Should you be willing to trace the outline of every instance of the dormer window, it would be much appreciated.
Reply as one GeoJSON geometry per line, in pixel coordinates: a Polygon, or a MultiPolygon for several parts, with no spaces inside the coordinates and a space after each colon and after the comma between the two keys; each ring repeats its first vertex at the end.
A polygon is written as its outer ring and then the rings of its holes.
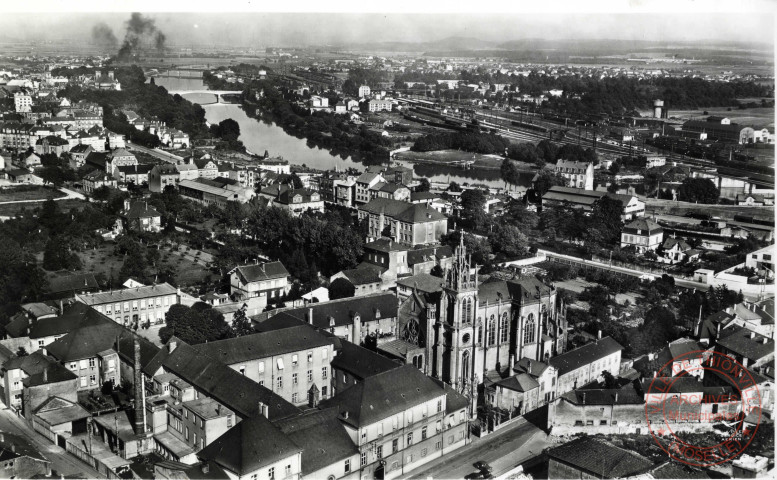
{"type": "Polygon", "coordinates": [[[376,309],[375,313],[375,317],[376,319],[380,319],[380,310],[378,309],[376,309]]]}
{"type": "Polygon", "coordinates": [[[329,321],[329,325],[330,327],[334,327],[335,325],[335,319],[332,317],[330,317],[329,321]]]}

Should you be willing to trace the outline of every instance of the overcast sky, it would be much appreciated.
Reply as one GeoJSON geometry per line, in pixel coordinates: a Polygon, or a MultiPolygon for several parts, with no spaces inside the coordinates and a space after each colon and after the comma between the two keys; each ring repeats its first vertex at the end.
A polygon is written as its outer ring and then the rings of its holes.
{"type": "MultiPolygon", "coordinates": [[[[591,11],[569,14],[548,11],[543,13],[476,14],[470,13],[378,14],[318,13],[147,13],[167,36],[169,44],[178,45],[206,44],[232,44],[258,47],[392,41],[431,41],[453,36],[468,36],[490,41],[506,41],[527,38],[561,39],[565,38],[719,42],[726,41],[774,43],[775,17],[773,13],[734,12],[718,13],[595,13],[591,11]]],[[[85,42],[90,41],[92,25],[102,22],[108,24],[120,40],[124,37],[124,22],[129,16],[129,12],[99,13],[7,13],[0,16],[0,37],[49,40],[66,37],[85,42]]]]}

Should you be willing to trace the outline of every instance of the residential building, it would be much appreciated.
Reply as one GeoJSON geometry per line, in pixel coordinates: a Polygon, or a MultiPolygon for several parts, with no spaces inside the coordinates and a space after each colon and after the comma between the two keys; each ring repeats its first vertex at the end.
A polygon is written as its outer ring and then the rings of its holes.
{"type": "Polygon", "coordinates": [[[290,163],[286,160],[270,158],[261,158],[251,164],[255,166],[261,170],[271,171],[277,174],[291,174],[290,163]]]}
{"type": "Polygon", "coordinates": [[[587,190],[594,190],[594,170],[593,163],[558,159],[555,168],[555,172],[559,174],[567,180],[569,187],[587,190]]]}
{"type": "Polygon", "coordinates": [[[288,292],[290,288],[289,279],[289,273],[281,262],[268,262],[259,264],[239,266],[228,272],[230,279],[230,294],[242,299],[258,297],[264,300],[265,305],[271,301],[275,302],[288,292]]]}
{"type": "Polygon", "coordinates": [[[733,358],[743,366],[749,368],[755,368],[774,360],[775,341],[771,338],[757,333],[741,326],[733,326],[722,331],[719,337],[716,341],[716,350],[733,358]]]}
{"type": "Polygon", "coordinates": [[[330,284],[337,279],[342,279],[347,280],[350,284],[354,286],[354,296],[360,296],[378,292],[383,289],[381,287],[384,282],[379,268],[366,265],[363,267],[361,266],[354,269],[344,270],[330,277],[330,284]]]}
{"type": "Polygon", "coordinates": [[[685,261],[690,261],[697,260],[701,254],[701,250],[694,249],[686,242],[682,239],[678,239],[674,237],[665,239],[662,245],[663,251],[663,260],[673,264],[685,261]]]}
{"type": "Polygon", "coordinates": [[[358,92],[359,98],[365,98],[370,96],[371,90],[369,86],[363,85],[361,87],[360,85],[358,92]]]}
{"type": "Polygon", "coordinates": [[[234,480],[281,479],[288,480],[297,480],[301,478],[303,449],[290,440],[283,432],[266,418],[260,415],[240,422],[199,452],[197,456],[202,460],[215,462],[234,480]]]}
{"type": "Polygon", "coordinates": [[[368,110],[371,112],[390,111],[392,110],[393,102],[389,99],[373,99],[368,101],[368,110]]]}
{"type": "Polygon", "coordinates": [[[214,358],[265,387],[296,406],[316,407],[319,401],[330,398],[332,377],[331,361],[335,356],[335,343],[333,337],[323,335],[306,323],[284,329],[266,331],[229,339],[209,342],[193,346],[198,353],[214,358]]]}
{"type": "Polygon", "coordinates": [[[21,436],[13,434],[9,432],[0,432],[0,477],[9,479],[14,478],[31,478],[48,477],[52,475],[51,462],[36,447],[34,444],[21,436]]]}
{"type": "Polygon", "coordinates": [[[151,192],[162,193],[167,186],[177,187],[180,180],[180,173],[175,164],[160,164],[154,166],[148,174],[148,187],[151,192]]]}
{"type": "Polygon", "coordinates": [[[759,275],[774,279],[775,273],[775,268],[774,264],[775,254],[773,244],[765,247],[748,254],[745,261],[745,266],[747,267],[754,268],[759,275]]]}
{"type": "Polygon", "coordinates": [[[623,347],[610,337],[606,337],[550,358],[549,364],[558,370],[557,394],[560,395],[593,381],[601,380],[603,371],[607,371],[616,377],[620,372],[621,355],[623,347]]]}
{"type": "Polygon", "coordinates": [[[393,293],[383,293],[333,300],[327,302],[311,303],[304,307],[267,312],[252,318],[258,331],[262,331],[278,324],[295,325],[301,322],[310,324],[335,336],[362,345],[369,337],[376,344],[396,338],[397,312],[397,300],[393,293]]]}
{"type": "Polygon", "coordinates": [[[161,221],[161,215],[153,206],[149,206],[147,201],[136,201],[132,202],[129,198],[124,201],[124,209],[119,215],[124,230],[129,231],[158,233],[162,230],[161,221]]]}
{"type": "Polygon", "coordinates": [[[30,112],[33,104],[31,96],[24,92],[21,91],[14,93],[14,105],[16,113],[30,112]]]}
{"type": "Polygon", "coordinates": [[[352,441],[359,450],[359,468],[361,477],[392,479],[442,456],[444,447],[446,454],[466,445],[469,423],[469,400],[454,390],[437,383],[411,365],[406,365],[370,376],[333,397],[321,403],[323,408],[334,408],[352,441]]]}
{"type": "Polygon", "coordinates": [[[409,202],[411,195],[410,189],[404,185],[392,183],[385,183],[378,189],[377,198],[382,198],[391,199],[399,201],[409,202]]]}
{"type": "Polygon", "coordinates": [[[80,294],[75,295],[75,300],[92,307],[98,312],[108,317],[118,324],[126,326],[145,323],[160,324],[164,322],[165,316],[171,305],[180,303],[180,292],[174,287],[166,283],[96,293],[80,294]]]}
{"type": "Polygon", "coordinates": [[[202,158],[193,160],[198,169],[200,178],[210,179],[214,179],[218,174],[218,168],[216,164],[212,159],[203,157],[202,158]]]}
{"type": "Polygon", "coordinates": [[[368,221],[368,242],[386,236],[397,242],[412,246],[419,245],[427,245],[439,243],[442,236],[447,233],[447,217],[435,210],[423,204],[414,204],[391,199],[377,198],[359,207],[358,214],[359,221],[368,221]]]}
{"type": "Polygon", "coordinates": [[[113,188],[117,188],[117,181],[111,176],[98,170],[94,170],[82,179],[83,191],[86,193],[92,193],[99,188],[104,186],[113,188]]]}
{"type": "MultiPolygon", "coordinates": [[[[319,193],[308,189],[303,188],[301,189],[286,189],[281,193],[272,199],[272,205],[279,208],[286,210],[293,216],[299,216],[303,213],[307,212],[316,213],[324,213],[324,203],[319,193]]],[[[266,187],[270,189],[274,187],[266,187]]]]}
{"type": "Polygon", "coordinates": [[[370,202],[373,198],[371,191],[373,187],[380,183],[385,183],[385,179],[378,173],[365,172],[356,179],[355,184],[355,206],[359,206],[370,202]]]}
{"type": "MultiPolygon", "coordinates": [[[[70,163],[70,167],[75,170],[79,168],[84,165],[87,156],[95,150],[89,145],[83,144],[77,144],[71,148],[69,152],[71,158],[70,163]]],[[[102,170],[105,170],[104,164],[102,170]]]]}
{"type": "Polygon", "coordinates": [[[149,175],[155,165],[151,164],[140,164],[136,165],[120,166],[114,169],[113,177],[123,184],[135,183],[134,184],[139,186],[144,185],[148,185],[149,175]]]}
{"type": "Polygon", "coordinates": [[[663,228],[651,220],[643,218],[640,218],[629,223],[624,226],[621,235],[621,248],[632,247],[639,253],[643,253],[649,250],[655,251],[663,242],[663,228]]]}
{"type": "Polygon", "coordinates": [[[75,401],[76,376],[66,369],[56,361],[46,355],[45,351],[35,351],[28,355],[19,357],[15,356],[4,362],[0,368],[2,375],[3,396],[2,400],[5,405],[25,414],[32,412],[46,399],[41,397],[48,391],[54,395],[58,394],[75,401]]]}

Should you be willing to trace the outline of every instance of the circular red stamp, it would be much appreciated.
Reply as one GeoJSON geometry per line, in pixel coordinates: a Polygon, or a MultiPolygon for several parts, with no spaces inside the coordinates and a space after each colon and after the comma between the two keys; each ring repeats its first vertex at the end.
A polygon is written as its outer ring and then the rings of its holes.
{"type": "Polygon", "coordinates": [[[761,420],[761,398],[757,383],[748,369],[728,356],[715,351],[699,350],[686,352],[672,359],[661,367],[645,392],[645,412],[650,433],[658,445],[674,460],[696,467],[709,467],[731,461],[745,451],[753,439],[761,420]],[[729,430],[728,436],[714,444],[705,436],[698,433],[712,432],[720,424],[729,430]],[[693,444],[691,438],[705,438],[707,445],[693,444]]]}

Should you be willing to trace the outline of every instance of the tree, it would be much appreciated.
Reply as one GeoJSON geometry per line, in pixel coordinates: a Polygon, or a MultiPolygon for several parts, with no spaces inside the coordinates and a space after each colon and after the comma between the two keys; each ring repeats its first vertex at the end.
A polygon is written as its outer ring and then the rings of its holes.
{"type": "Polygon", "coordinates": [[[508,158],[505,158],[502,163],[500,168],[501,174],[502,179],[506,182],[510,184],[517,185],[520,181],[520,172],[514,161],[508,158]]]}
{"type": "Polygon", "coordinates": [[[602,372],[602,376],[604,380],[604,389],[612,389],[617,388],[617,380],[614,375],[607,370],[602,372]]]}
{"type": "Polygon", "coordinates": [[[430,190],[431,186],[429,180],[426,178],[421,178],[418,185],[415,187],[415,191],[418,192],[427,192],[430,190]]]}
{"type": "Polygon", "coordinates": [[[329,289],[329,296],[330,300],[353,297],[355,293],[355,288],[353,284],[346,279],[341,277],[336,279],[330,284],[329,289]]]}
{"type": "Polygon", "coordinates": [[[19,357],[23,357],[28,355],[28,353],[25,347],[21,346],[17,349],[16,354],[16,356],[19,357]]]}
{"type": "Polygon", "coordinates": [[[537,151],[538,155],[548,163],[555,163],[558,158],[558,154],[559,150],[557,146],[548,139],[545,139],[540,141],[537,145],[537,151]]]}
{"type": "Polygon", "coordinates": [[[608,185],[607,190],[610,193],[617,193],[620,187],[614,180],[613,182],[612,182],[608,185]]]}
{"type": "Polygon", "coordinates": [[[78,270],[81,266],[81,261],[77,254],[71,252],[68,243],[60,236],[56,236],[50,238],[46,245],[44,252],[43,268],[50,271],[54,271],[63,269],[72,270],[78,270]]]}
{"type": "Polygon", "coordinates": [[[493,231],[489,237],[493,251],[504,253],[508,258],[512,258],[522,256],[527,252],[528,244],[528,239],[516,226],[497,224],[493,231]]]}
{"type": "Polygon", "coordinates": [[[231,327],[232,331],[232,335],[235,337],[239,337],[255,333],[253,326],[250,319],[246,315],[245,308],[239,308],[234,314],[231,327]]]}
{"type": "Polygon", "coordinates": [[[534,182],[534,190],[539,196],[543,196],[553,186],[567,186],[567,181],[564,177],[552,170],[546,168],[537,173],[537,178],[534,182]]]}
{"type": "Polygon", "coordinates": [[[172,305],[165,316],[166,324],[159,332],[160,339],[165,344],[173,335],[190,344],[197,344],[231,337],[232,333],[222,314],[212,308],[208,303],[198,302],[190,307],[180,304],[172,305]]]}
{"type": "Polygon", "coordinates": [[[443,278],[444,273],[442,267],[438,264],[431,269],[430,274],[431,275],[436,277],[443,278]]]}
{"type": "Polygon", "coordinates": [[[720,194],[720,192],[711,179],[704,178],[689,178],[684,179],[678,190],[679,200],[683,201],[710,204],[717,204],[720,194]]]}
{"type": "Polygon", "coordinates": [[[294,189],[300,189],[304,188],[304,185],[301,179],[296,174],[292,174],[290,178],[291,184],[294,189]]]}
{"type": "Polygon", "coordinates": [[[589,227],[587,230],[586,240],[591,241],[594,245],[603,246],[611,246],[615,244],[619,241],[623,224],[621,217],[623,210],[623,202],[605,195],[594,204],[591,214],[589,227]]]}

